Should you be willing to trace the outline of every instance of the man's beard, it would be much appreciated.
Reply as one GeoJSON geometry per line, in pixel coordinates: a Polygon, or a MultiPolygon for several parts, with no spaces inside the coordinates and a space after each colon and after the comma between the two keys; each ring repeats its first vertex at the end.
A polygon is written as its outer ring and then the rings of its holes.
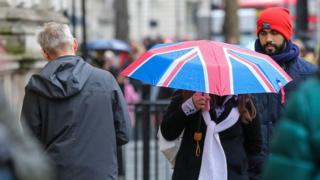
{"type": "Polygon", "coordinates": [[[267,43],[262,47],[265,54],[270,55],[276,55],[281,53],[285,47],[286,43],[284,40],[283,43],[279,46],[278,46],[274,44],[269,42],[267,43]],[[275,50],[274,52],[270,50],[267,50],[267,47],[268,45],[273,46],[275,50]]]}

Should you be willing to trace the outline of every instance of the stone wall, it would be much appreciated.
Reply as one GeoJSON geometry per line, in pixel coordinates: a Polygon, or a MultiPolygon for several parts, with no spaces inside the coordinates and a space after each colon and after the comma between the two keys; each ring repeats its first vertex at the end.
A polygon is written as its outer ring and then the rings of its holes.
{"type": "Polygon", "coordinates": [[[20,112],[22,101],[24,94],[24,87],[31,75],[39,70],[46,62],[42,58],[40,48],[36,41],[36,36],[37,28],[44,23],[50,21],[55,21],[67,23],[68,21],[63,15],[64,5],[63,0],[57,0],[53,1],[47,0],[0,0],[0,85],[4,87],[5,91],[13,109],[17,112],[20,112]]]}

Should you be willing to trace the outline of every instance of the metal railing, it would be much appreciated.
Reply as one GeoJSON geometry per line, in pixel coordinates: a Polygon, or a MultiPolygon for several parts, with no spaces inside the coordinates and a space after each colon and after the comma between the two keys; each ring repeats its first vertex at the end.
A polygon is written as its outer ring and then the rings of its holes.
{"type": "Polygon", "coordinates": [[[134,147],[126,154],[134,157],[132,162],[127,158],[126,164],[133,163],[133,169],[127,169],[126,180],[157,180],[161,179],[161,180],[170,178],[170,165],[159,152],[157,133],[163,116],[168,106],[170,101],[164,100],[159,101],[143,101],[139,103],[135,104],[134,109],[135,114],[134,127],[133,138],[134,136],[133,142],[131,142],[131,147],[134,147]],[[133,148],[133,152],[131,151],[133,148]],[[130,171],[131,173],[127,172],[130,171]]]}

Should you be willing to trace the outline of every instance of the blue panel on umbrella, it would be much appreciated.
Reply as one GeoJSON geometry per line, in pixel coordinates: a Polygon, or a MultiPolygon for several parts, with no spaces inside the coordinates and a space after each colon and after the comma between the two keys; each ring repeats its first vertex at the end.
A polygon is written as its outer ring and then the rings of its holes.
{"type": "Polygon", "coordinates": [[[166,71],[173,61],[172,59],[176,59],[180,57],[189,52],[192,48],[188,49],[182,50],[180,50],[168,53],[159,54],[155,55],[144,64],[135,71],[130,77],[135,78],[151,84],[156,85],[166,71]]]}
{"type": "Polygon", "coordinates": [[[204,74],[203,67],[200,60],[198,56],[196,56],[196,57],[187,62],[181,69],[177,74],[170,84],[169,87],[174,87],[178,89],[192,90],[193,91],[204,92],[206,91],[205,87],[204,74]]]}
{"type": "Polygon", "coordinates": [[[231,62],[232,66],[234,90],[234,94],[245,94],[248,92],[254,93],[257,92],[263,92],[265,91],[263,87],[252,72],[244,65],[238,62],[234,59],[230,57],[231,62]]]}
{"type": "Polygon", "coordinates": [[[257,65],[257,66],[270,82],[275,89],[278,90],[279,90],[279,86],[277,80],[281,82],[282,84],[286,84],[287,82],[281,74],[277,71],[275,67],[271,64],[267,62],[265,62],[269,60],[264,60],[257,57],[244,54],[238,52],[232,51],[232,52],[236,54],[240,57],[253,63],[257,65]]]}

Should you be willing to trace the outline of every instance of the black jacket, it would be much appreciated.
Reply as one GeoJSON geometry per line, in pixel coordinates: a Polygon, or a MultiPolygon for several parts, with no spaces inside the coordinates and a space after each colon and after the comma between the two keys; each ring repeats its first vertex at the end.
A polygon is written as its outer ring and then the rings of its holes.
{"type": "Polygon", "coordinates": [[[76,56],[65,56],[49,62],[42,70],[39,74],[32,76],[27,86],[22,111],[22,117],[29,126],[34,134],[39,140],[56,165],[59,180],[86,180],[90,179],[99,180],[104,180],[117,179],[117,160],[116,147],[127,143],[129,139],[131,128],[126,104],[121,91],[116,81],[110,73],[93,67],[76,56]]]}
{"type": "MultiPolygon", "coordinates": [[[[200,115],[200,111],[192,115],[186,116],[181,107],[182,101],[182,97],[180,92],[176,92],[173,96],[171,103],[167,111],[161,124],[161,131],[164,137],[168,140],[176,139],[184,129],[184,133],[181,145],[177,155],[172,180],[197,180],[199,175],[204,142],[206,130],[206,125],[201,116],[201,123],[200,130],[204,135],[200,143],[201,151],[201,155],[198,157],[195,156],[196,143],[193,139],[193,135],[197,128],[200,115]]],[[[219,133],[220,139],[227,158],[228,174],[228,180],[249,180],[249,167],[254,166],[254,162],[249,161],[250,156],[254,156],[260,152],[262,141],[259,123],[259,118],[255,118],[251,124],[243,124],[240,120],[234,125],[228,129],[219,133]]],[[[219,118],[215,118],[215,112],[212,107],[210,111],[211,117],[216,123],[218,123],[227,117],[231,110],[236,104],[235,99],[233,98],[226,103],[225,110],[219,118]]]]}

